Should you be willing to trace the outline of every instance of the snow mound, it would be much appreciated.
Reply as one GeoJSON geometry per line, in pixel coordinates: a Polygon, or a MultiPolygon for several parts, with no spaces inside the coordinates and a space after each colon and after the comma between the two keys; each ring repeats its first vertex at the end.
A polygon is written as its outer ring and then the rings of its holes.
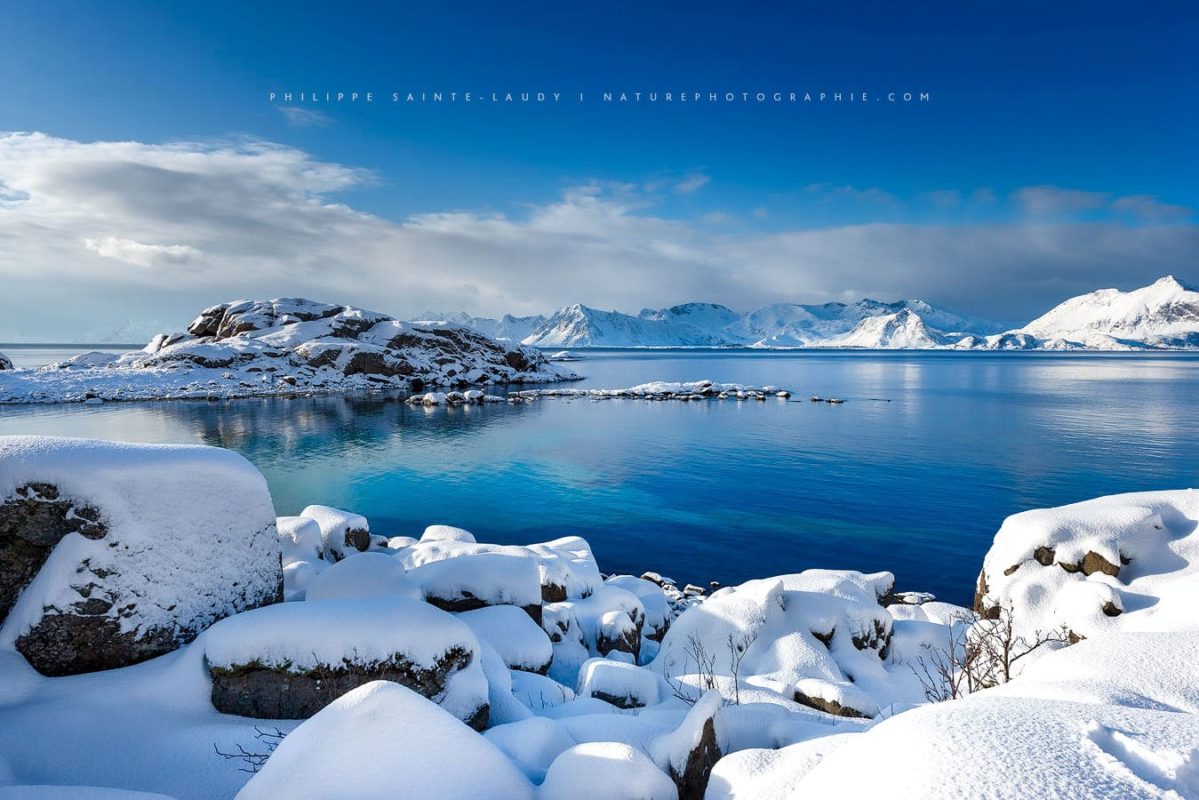
{"type": "Polygon", "coordinates": [[[374,800],[382,797],[419,800],[467,800],[500,797],[518,800],[535,796],[532,784],[497,747],[438,706],[405,687],[380,680],[361,687],[335,701],[289,734],[262,768],[237,796],[238,800],[289,798],[300,800],[323,798],[374,800]]]}
{"type": "Polygon", "coordinates": [[[639,798],[643,800],[678,800],[679,795],[674,782],[643,752],[628,745],[615,742],[598,742],[577,745],[560,754],[551,765],[537,795],[540,800],[611,800],[615,798],[639,798]]]}
{"type": "Polygon", "coordinates": [[[489,689],[480,660],[480,645],[468,626],[450,615],[422,602],[396,597],[381,597],[368,600],[331,600],[276,604],[229,617],[206,631],[200,640],[213,679],[212,702],[220,711],[264,718],[292,719],[306,717],[328,702],[330,691],[344,692],[380,677],[398,681],[432,698],[453,715],[478,724],[485,720],[489,689]]]}
{"type": "Polygon", "coordinates": [[[368,599],[388,597],[400,597],[418,600],[423,599],[420,590],[406,575],[403,565],[385,553],[366,552],[356,554],[332,565],[313,578],[307,587],[305,599],[311,601],[334,599],[368,599]]]}
{"type": "Polygon", "coordinates": [[[457,541],[469,543],[475,543],[475,538],[472,533],[463,529],[446,525],[430,525],[425,529],[420,538],[421,542],[438,541],[457,541]]]}
{"type": "Polygon", "coordinates": [[[541,587],[537,563],[532,559],[519,554],[485,551],[426,563],[409,570],[410,577],[421,589],[427,601],[449,611],[462,611],[496,605],[515,605],[524,609],[539,622],[541,615],[541,587]]]}
{"type": "Polygon", "coordinates": [[[52,437],[0,437],[0,527],[25,545],[0,564],[0,643],[18,648],[43,674],[61,675],[122,666],[160,655],[179,646],[221,617],[281,598],[280,544],[276,534],[274,509],[264,478],[247,460],[232,451],[200,446],[137,445],[52,437]]]}
{"type": "Polygon", "coordinates": [[[1024,635],[1064,628],[1075,638],[1135,630],[1181,631],[1199,629],[1194,610],[1199,599],[1199,492],[1194,489],[1115,495],[1056,508],[1027,511],[1011,516],[1004,522],[986,556],[976,592],[975,610],[992,618],[1006,609],[1024,635]]]}
{"type": "Polygon", "coordinates": [[[130,352],[108,362],[81,363],[64,370],[55,365],[38,370],[8,370],[0,385],[0,402],[64,402],[84,400],[90,396],[122,400],[198,397],[241,397],[315,392],[332,393],[362,390],[419,390],[426,385],[453,386],[539,382],[578,379],[567,367],[552,363],[537,349],[501,342],[465,327],[444,323],[409,323],[359,308],[288,298],[265,301],[236,301],[206,308],[183,332],[156,335],[141,351],[130,352]]]}
{"type": "Polygon", "coordinates": [[[543,673],[548,669],[553,655],[553,649],[549,638],[537,623],[522,609],[508,605],[496,605],[459,613],[457,618],[467,624],[480,640],[490,643],[509,668],[532,672],[543,673]]]}
{"type": "Polygon", "coordinates": [[[541,783],[550,765],[563,752],[577,744],[559,723],[546,718],[534,717],[529,719],[494,727],[485,732],[484,736],[506,755],[535,783],[541,783]]]}

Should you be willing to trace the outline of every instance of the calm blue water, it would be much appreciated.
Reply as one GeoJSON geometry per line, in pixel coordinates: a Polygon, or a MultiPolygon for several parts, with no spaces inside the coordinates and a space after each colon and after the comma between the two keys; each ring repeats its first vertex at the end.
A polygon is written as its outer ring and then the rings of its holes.
{"type": "Polygon", "coordinates": [[[532,405],[423,409],[381,399],[342,398],[18,407],[0,407],[0,433],[47,433],[152,442],[198,442],[240,450],[267,475],[279,513],[294,513],[308,503],[332,504],[366,514],[375,533],[415,534],[434,521],[464,526],[488,541],[523,543],[570,533],[589,538],[605,571],[659,570],[682,580],[730,582],[818,566],[894,571],[900,588],[928,590],[949,601],[968,602],[983,554],[1003,517],[1016,511],[1126,491],[1199,485],[1199,356],[1183,354],[1145,356],[1052,354],[663,352],[594,352],[575,367],[589,377],[580,385],[620,387],[655,379],[699,379],[788,386],[804,399],[811,394],[846,397],[844,406],[770,400],[765,403],[544,400],[532,405]]]}

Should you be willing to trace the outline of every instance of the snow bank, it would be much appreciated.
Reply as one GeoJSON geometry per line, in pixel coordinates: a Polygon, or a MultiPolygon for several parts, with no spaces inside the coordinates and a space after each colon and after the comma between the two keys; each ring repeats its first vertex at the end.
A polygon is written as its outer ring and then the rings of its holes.
{"type": "Polygon", "coordinates": [[[614,742],[580,744],[565,751],[551,765],[537,795],[540,800],[609,800],[613,798],[640,798],[644,800],[678,800],[678,792],[672,780],[656,766],[652,760],[642,752],[627,745],[614,742]]]}
{"type": "Polygon", "coordinates": [[[493,744],[435,704],[399,684],[378,681],[343,696],[289,734],[268,761],[237,796],[239,800],[290,798],[297,800],[337,797],[341,800],[375,800],[382,797],[427,800],[470,800],[499,797],[515,800],[534,797],[534,787],[513,762],[493,744]]]}
{"type": "Polygon", "coordinates": [[[36,370],[5,370],[0,380],[0,402],[23,403],[83,401],[92,396],[110,401],[198,397],[222,398],[305,393],[331,393],[366,390],[418,390],[426,385],[455,386],[571,380],[579,377],[566,367],[552,363],[537,349],[499,342],[466,327],[440,323],[406,323],[376,312],[300,299],[279,299],[268,301],[237,301],[207,308],[184,332],[156,335],[144,349],[109,360],[50,366],[36,370]]]}
{"type": "Polygon", "coordinates": [[[45,674],[67,674],[132,664],[174,649],[220,617],[281,598],[280,547],[272,502],[262,475],[245,459],[232,451],[198,446],[137,445],[52,437],[0,437],[0,513],[9,536],[24,542],[21,554],[3,559],[0,644],[14,646],[45,674]]]}

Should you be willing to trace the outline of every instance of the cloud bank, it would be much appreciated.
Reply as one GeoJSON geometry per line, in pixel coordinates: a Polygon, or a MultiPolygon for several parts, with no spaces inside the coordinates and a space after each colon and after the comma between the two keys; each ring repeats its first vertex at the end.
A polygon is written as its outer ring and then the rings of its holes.
{"type": "MultiPolygon", "coordinates": [[[[1068,295],[1110,285],[1131,288],[1171,271],[1193,279],[1199,232],[1189,210],[1142,196],[1120,198],[1043,186],[1024,189],[1011,199],[1024,211],[1015,221],[989,224],[869,224],[764,231],[752,225],[727,225],[727,219],[764,219],[765,209],[739,209],[687,219],[668,217],[656,197],[711,191],[708,175],[699,172],[663,186],[594,183],[574,188],[517,216],[468,210],[437,211],[394,221],[358,211],[338,199],[378,178],[368,171],[315,159],[303,151],[260,141],[145,143],[74,141],[35,133],[0,134],[0,306],[0,339],[63,340],[135,318],[174,320],[180,328],[200,306],[233,298],[298,295],[356,304],[403,316],[429,309],[498,313],[544,313],[572,301],[625,310],[706,299],[743,310],[770,302],[919,297],[967,312],[1007,320],[1027,320],[1068,295]],[[1109,209],[1109,218],[1084,222],[1068,219],[1069,212],[1109,209]]],[[[854,189],[869,202],[882,195],[854,189]]]]}

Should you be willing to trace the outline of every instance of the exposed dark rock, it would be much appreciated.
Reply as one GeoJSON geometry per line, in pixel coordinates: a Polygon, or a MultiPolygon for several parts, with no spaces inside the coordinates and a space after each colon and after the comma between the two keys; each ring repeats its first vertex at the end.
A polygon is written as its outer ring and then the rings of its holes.
{"type": "MultiPolygon", "coordinates": [[[[375,680],[394,681],[432,700],[445,692],[450,676],[472,664],[473,654],[463,648],[455,647],[442,656],[431,668],[423,669],[416,666],[410,660],[398,655],[388,661],[362,665],[347,661],[341,665],[300,672],[254,664],[240,665],[228,669],[208,667],[213,680],[211,698],[213,706],[223,713],[263,719],[307,719],[345,693],[375,680]]],[[[481,732],[486,726],[489,714],[488,706],[484,703],[465,722],[481,732]]]]}
{"type": "Polygon", "coordinates": [[[1033,555],[1034,560],[1042,566],[1049,566],[1054,563],[1055,553],[1055,549],[1045,546],[1040,546],[1035,549],[1033,555]]]}
{"type": "Polygon", "coordinates": [[[541,585],[541,594],[543,602],[564,602],[567,598],[566,587],[550,582],[541,585]]]}
{"type": "Polygon", "coordinates": [[[672,766],[670,771],[679,793],[679,800],[703,800],[712,770],[722,756],[716,733],[714,717],[709,717],[704,723],[700,739],[696,745],[689,753],[682,772],[677,774],[672,766]]]}
{"type": "Polygon", "coordinates": [[[360,552],[365,552],[370,548],[372,541],[372,536],[368,530],[360,528],[350,528],[346,530],[344,537],[344,545],[346,549],[353,548],[360,552]]]}
{"type": "Polygon", "coordinates": [[[831,647],[832,642],[835,632],[835,628],[830,630],[826,633],[822,633],[817,631],[811,631],[812,635],[820,641],[827,647],[831,647]]]}
{"type": "Polygon", "coordinates": [[[796,689],[793,698],[795,702],[810,708],[838,716],[853,718],[870,718],[856,709],[842,705],[836,701],[817,696],[810,696],[796,689]]]}
{"type": "Polygon", "coordinates": [[[34,482],[18,487],[12,496],[0,503],[0,623],[6,618],[20,593],[39,571],[56,544],[67,534],[76,533],[90,539],[101,539],[107,534],[107,527],[97,509],[84,503],[61,497],[58,488],[52,484],[34,482]]]}
{"type": "Polygon", "coordinates": [[[1120,566],[1109,562],[1102,556],[1092,551],[1088,551],[1085,555],[1079,566],[1084,575],[1088,576],[1098,572],[1114,577],[1118,576],[1120,571],[1120,566]]]}
{"type": "Polygon", "coordinates": [[[643,621],[635,621],[635,627],[623,631],[619,636],[609,637],[603,630],[597,635],[596,649],[602,656],[606,656],[613,651],[619,651],[631,654],[635,663],[639,658],[642,635],[643,621]]]}
{"type": "MultiPolygon", "coordinates": [[[[427,602],[443,610],[455,613],[483,608],[492,604],[464,590],[461,597],[453,598],[443,598],[429,593],[424,597],[427,602]]],[[[520,607],[540,626],[542,621],[542,605],[529,605],[520,607]]]]}
{"type": "Polygon", "coordinates": [[[48,614],[31,630],[17,638],[16,648],[34,668],[44,675],[56,677],[109,669],[138,663],[174,650],[183,642],[194,638],[201,631],[192,629],[179,631],[162,629],[122,632],[119,620],[105,614],[107,610],[97,611],[98,606],[89,611],[81,610],[78,602],[70,614],[48,614]]]}
{"type": "Polygon", "coordinates": [[[998,605],[990,606],[986,606],[984,602],[985,597],[989,590],[984,568],[979,574],[976,585],[976,590],[973,601],[972,607],[973,611],[983,619],[990,620],[1000,619],[1001,609],[998,605]]]}
{"type": "Polygon", "coordinates": [[[641,708],[645,705],[640,698],[632,696],[619,696],[596,690],[592,690],[589,696],[607,702],[619,708],[624,709],[641,708]]]}
{"type": "Polygon", "coordinates": [[[1103,613],[1107,616],[1112,617],[1118,616],[1122,613],[1122,609],[1115,605],[1115,603],[1111,601],[1107,601],[1102,608],[1103,613]]]}

